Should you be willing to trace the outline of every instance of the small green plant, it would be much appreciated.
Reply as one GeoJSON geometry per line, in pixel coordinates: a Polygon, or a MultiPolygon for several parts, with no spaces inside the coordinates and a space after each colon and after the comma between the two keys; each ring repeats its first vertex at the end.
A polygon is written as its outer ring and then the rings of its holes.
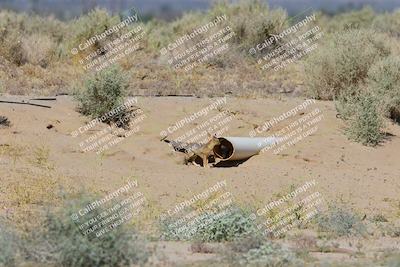
{"type": "Polygon", "coordinates": [[[193,221],[183,224],[179,227],[171,227],[181,218],[171,218],[161,223],[162,238],[169,240],[194,240],[206,242],[214,242],[229,241],[256,231],[256,227],[254,223],[250,218],[250,212],[238,207],[233,207],[225,210],[215,211],[209,211],[198,215],[195,219],[197,223],[192,223],[193,221]]]}
{"type": "Polygon", "coordinates": [[[294,252],[282,247],[281,245],[265,240],[261,240],[252,238],[253,242],[250,242],[252,246],[247,246],[244,242],[248,241],[247,237],[246,239],[238,240],[234,242],[235,244],[227,253],[227,257],[233,264],[241,266],[264,266],[268,267],[289,266],[304,266],[303,260],[299,259],[294,252]]]}
{"type": "Polygon", "coordinates": [[[348,127],[345,131],[349,138],[364,145],[371,146],[376,146],[383,140],[384,136],[382,132],[382,128],[384,127],[384,122],[382,114],[379,103],[380,103],[375,96],[367,92],[365,94],[361,94],[358,98],[354,105],[355,112],[353,116],[349,119],[348,127]]]}
{"type": "MultiPolygon", "coordinates": [[[[79,222],[73,221],[73,215],[81,209],[94,201],[86,199],[84,200],[74,201],[66,204],[65,208],[61,212],[55,211],[49,212],[43,225],[43,229],[32,236],[26,246],[26,251],[28,256],[36,261],[44,263],[54,263],[58,266],[128,266],[132,264],[143,264],[147,262],[149,256],[149,252],[146,247],[146,242],[137,232],[126,225],[122,224],[99,237],[90,234],[84,235],[79,228],[79,222]]],[[[97,207],[93,212],[92,218],[98,216],[104,211],[102,207],[97,207]]]]}
{"type": "Polygon", "coordinates": [[[16,241],[15,236],[6,225],[5,220],[4,220],[0,218],[0,266],[15,266],[16,257],[17,251],[16,241]]]}
{"type": "Polygon", "coordinates": [[[339,236],[346,236],[353,235],[364,234],[365,230],[365,226],[362,222],[360,217],[351,211],[341,207],[331,207],[327,213],[320,215],[316,217],[318,227],[320,231],[327,232],[339,236]]]}
{"type": "Polygon", "coordinates": [[[197,234],[198,238],[204,241],[229,241],[239,237],[244,236],[252,232],[256,231],[256,227],[254,223],[250,218],[250,212],[238,207],[233,207],[223,216],[212,220],[212,222],[208,225],[204,225],[200,224],[197,234]]]}
{"type": "MultiPolygon", "coordinates": [[[[104,70],[103,70],[87,80],[86,83],[85,90],[76,94],[76,98],[79,103],[78,109],[82,114],[87,115],[93,118],[100,118],[119,106],[123,104],[124,98],[126,97],[128,84],[126,79],[119,67],[113,66],[104,70]]],[[[111,116],[105,116],[103,122],[108,123],[119,120],[117,117],[111,116]]],[[[123,113],[125,111],[121,111],[119,114],[123,113]]]]}

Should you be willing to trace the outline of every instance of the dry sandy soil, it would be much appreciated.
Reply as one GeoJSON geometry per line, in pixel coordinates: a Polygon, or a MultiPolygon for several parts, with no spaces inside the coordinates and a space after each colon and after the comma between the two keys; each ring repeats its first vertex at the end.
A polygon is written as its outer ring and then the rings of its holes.
{"type": "MultiPolygon", "coordinates": [[[[52,197],[55,186],[61,186],[69,192],[87,191],[106,194],[124,185],[129,176],[138,180],[140,190],[144,192],[151,205],[141,218],[147,222],[178,202],[189,198],[221,180],[226,180],[228,189],[238,203],[261,207],[281,192],[285,192],[293,185],[297,186],[314,179],[317,183],[316,188],[329,204],[343,204],[370,218],[377,214],[382,214],[391,221],[398,219],[400,208],[400,170],[399,166],[400,146],[400,126],[387,123],[388,138],[385,143],[375,148],[366,147],[348,140],[343,133],[344,123],[337,116],[333,102],[318,101],[293,119],[306,115],[314,109],[319,108],[324,116],[316,132],[288,149],[276,155],[270,152],[255,156],[237,167],[225,168],[205,168],[183,164],[183,154],[174,151],[165,143],[160,141],[160,132],[187,116],[207,106],[217,99],[168,97],[158,98],[138,98],[138,105],[146,115],[139,131],[100,155],[93,152],[82,152],[78,144],[103,127],[97,127],[75,138],[70,134],[90,121],[75,111],[75,104],[69,96],[59,96],[55,102],[34,101],[30,102],[52,105],[51,109],[22,105],[0,104],[0,115],[8,117],[12,124],[9,128],[0,128],[0,189],[0,213],[12,217],[20,209],[51,202],[57,203],[57,196],[52,197]],[[38,186],[35,181],[26,182],[40,176],[49,177],[49,186],[43,186],[43,196],[31,196],[29,189],[23,186],[38,186]],[[53,127],[48,129],[50,123],[53,127]]],[[[268,120],[285,112],[304,102],[301,98],[240,99],[227,97],[227,105],[221,107],[236,115],[224,136],[248,136],[249,131],[268,120]]],[[[388,241],[368,241],[372,247],[399,247],[399,238],[388,241]]],[[[267,136],[277,131],[289,122],[284,122],[266,132],[267,136]]],[[[11,100],[29,99],[27,97],[2,97],[11,100]]]]}

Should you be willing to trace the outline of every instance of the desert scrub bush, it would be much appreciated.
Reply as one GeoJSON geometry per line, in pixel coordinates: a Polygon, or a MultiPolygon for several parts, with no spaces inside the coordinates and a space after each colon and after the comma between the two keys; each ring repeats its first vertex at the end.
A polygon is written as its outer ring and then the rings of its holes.
{"type": "Polygon", "coordinates": [[[170,218],[162,222],[160,226],[161,234],[162,239],[171,240],[190,240],[206,242],[213,242],[230,241],[256,231],[256,225],[250,218],[250,212],[241,208],[234,207],[224,210],[206,212],[197,216],[191,221],[177,227],[181,218],[170,218]]]}
{"type": "Polygon", "coordinates": [[[335,106],[337,111],[340,118],[344,120],[348,120],[356,113],[357,109],[357,105],[358,97],[362,92],[360,92],[359,86],[349,86],[346,90],[340,93],[339,95],[335,97],[335,106]]]}
{"type": "MultiPolygon", "coordinates": [[[[75,97],[78,102],[78,110],[83,114],[95,118],[101,117],[115,108],[123,104],[124,99],[127,95],[127,90],[128,86],[127,79],[118,66],[112,66],[95,74],[86,81],[84,91],[76,92],[75,97]]],[[[108,123],[114,119],[112,118],[106,118],[104,122],[108,123]]]]}
{"type": "MultiPolygon", "coordinates": [[[[69,49],[71,49],[74,47],[78,47],[79,44],[83,44],[89,39],[96,35],[98,35],[111,28],[120,22],[119,16],[112,16],[104,9],[100,9],[96,8],[90,12],[86,15],[82,16],[71,24],[69,28],[71,31],[71,41],[69,49]]],[[[96,40],[94,44],[85,51],[89,52],[94,51],[104,46],[108,42],[117,36],[119,34],[114,32],[106,37],[100,41],[96,40]]]]}
{"type": "Polygon", "coordinates": [[[348,119],[348,126],[345,131],[349,138],[364,145],[371,146],[376,146],[383,140],[384,136],[382,129],[384,126],[384,120],[382,115],[380,102],[377,97],[368,92],[361,94],[357,97],[354,105],[354,109],[355,113],[348,119]]]}
{"type": "Polygon", "coordinates": [[[391,35],[396,37],[400,37],[400,10],[398,10],[391,13],[387,13],[376,16],[372,24],[372,27],[376,30],[381,32],[385,32],[391,35]]]}
{"type": "Polygon", "coordinates": [[[342,236],[359,235],[365,234],[366,228],[362,221],[360,216],[356,215],[353,211],[346,209],[342,207],[331,207],[327,212],[319,215],[316,218],[317,225],[320,231],[325,232],[338,236],[342,236]]]}
{"type": "Polygon", "coordinates": [[[45,18],[24,14],[18,14],[13,12],[3,11],[0,14],[0,53],[8,60],[19,66],[27,62],[27,60],[33,64],[38,61],[43,61],[39,64],[49,63],[44,61],[43,63],[44,57],[52,56],[44,60],[48,61],[54,59],[53,54],[64,44],[64,38],[68,38],[67,24],[61,22],[52,18],[45,18]]]}
{"type": "Polygon", "coordinates": [[[272,34],[278,34],[290,25],[287,22],[287,13],[282,9],[270,9],[266,3],[258,0],[252,0],[250,1],[239,1],[233,4],[229,4],[226,2],[220,2],[213,7],[209,13],[211,17],[217,17],[215,16],[226,14],[227,17],[226,26],[231,26],[233,32],[235,32],[234,41],[239,48],[247,52],[250,47],[253,47],[257,44],[262,42],[267,38],[272,36],[272,34]]]}
{"type": "MultiPolygon", "coordinates": [[[[26,257],[31,260],[42,263],[56,264],[56,266],[73,266],[77,267],[96,266],[129,266],[135,264],[141,266],[148,261],[150,253],[146,247],[146,240],[137,233],[136,231],[125,224],[120,225],[99,237],[92,235],[83,235],[79,228],[79,223],[74,222],[70,217],[76,212],[95,200],[84,197],[85,198],[75,201],[68,201],[65,206],[61,211],[49,211],[47,214],[43,224],[43,228],[38,231],[33,233],[24,245],[26,257]]],[[[95,210],[91,211],[91,218],[98,216],[106,210],[98,206],[95,210]]]]}
{"type": "Polygon", "coordinates": [[[333,16],[329,22],[326,26],[327,27],[327,31],[332,33],[352,29],[359,29],[363,28],[365,29],[370,28],[376,16],[375,12],[371,7],[367,6],[359,10],[343,13],[333,16]]]}
{"type": "Polygon", "coordinates": [[[15,266],[16,259],[17,255],[17,250],[16,235],[10,229],[10,228],[6,222],[3,218],[0,218],[0,266],[8,267],[9,266],[15,266]]]}
{"type": "Polygon", "coordinates": [[[304,266],[304,261],[298,257],[295,253],[286,248],[285,248],[278,244],[267,240],[252,242],[250,242],[254,245],[250,248],[243,243],[248,239],[241,240],[239,239],[233,243],[236,243],[232,249],[227,251],[226,256],[233,266],[263,266],[267,267],[290,266],[304,266]]]}
{"type": "Polygon", "coordinates": [[[388,117],[395,121],[400,122],[400,57],[391,57],[382,60],[371,67],[368,73],[368,77],[367,82],[368,86],[376,96],[378,98],[379,98],[383,106],[384,111],[388,117]]]}
{"type": "MultiPolygon", "coordinates": [[[[148,32],[148,36],[147,41],[149,47],[157,52],[162,48],[166,46],[177,38],[186,34],[189,34],[196,29],[201,25],[208,23],[206,16],[200,12],[188,12],[190,13],[185,13],[182,17],[172,22],[167,24],[163,21],[153,20],[146,24],[146,32],[148,32]]],[[[204,39],[205,35],[199,34],[194,41],[204,39]]]]}
{"type": "Polygon", "coordinates": [[[384,58],[390,54],[389,50],[385,45],[383,36],[371,30],[351,30],[334,34],[327,38],[323,44],[305,60],[305,69],[306,79],[308,86],[308,94],[313,97],[318,99],[331,100],[350,87],[352,88],[365,81],[370,67],[377,61],[384,58]]]}
{"type": "Polygon", "coordinates": [[[46,67],[52,60],[55,55],[55,49],[56,45],[54,41],[49,37],[45,35],[37,34],[33,34],[22,39],[23,63],[29,63],[33,65],[38,65],[42,67],[46,67]]]}
{"type": "Polygon", "coordinates": [[[203,241],[229,241],[239,237],[244,236],[252,232],[256,231],[256,227],[254,223],[250,218],[250,212],[241,208],[237,207],[233,207],[225,214],[221,217],[213,218],[210,224],[206,225],[200,224],[197,230],[197,239],[201,239],[203,241]]]}

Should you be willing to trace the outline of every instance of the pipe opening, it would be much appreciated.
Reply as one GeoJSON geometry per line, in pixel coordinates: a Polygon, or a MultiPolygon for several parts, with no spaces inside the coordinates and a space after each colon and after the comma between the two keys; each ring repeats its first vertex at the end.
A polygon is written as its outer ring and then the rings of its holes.
{"type": "Polygon", "coordinates": [[[213,150],[215,155],[219,158],[224,160],[228,159],[232,156],[234,152],[234,148],[231,142],[224,138],[219,138],[220,144],[215,146],[213,150]]]}

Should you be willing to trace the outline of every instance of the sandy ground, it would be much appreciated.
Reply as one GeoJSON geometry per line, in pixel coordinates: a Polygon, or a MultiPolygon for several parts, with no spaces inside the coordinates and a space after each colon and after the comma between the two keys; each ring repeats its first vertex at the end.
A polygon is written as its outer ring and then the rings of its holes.
{"type": "MultiPolygon", "coordinates": [[[[376,214],[383,214],[391,220],[398,219],[400,195],[400,170],[398,162],[400,154],[400,126],[387,123],[387,131],[391,135],[383,144],[375,148],[366,147],[348,140],[343,133],[344,123],[336,117],[334,103],[318,101],[291,120],[304,116],[316,108],[320,109],[324,119],[318,124],[318,131],[289,148],[276,155],[270,152],[255,156],[237,167],[225,168],[203,168],[196,166],[183,164],[183,155],[172,150],[166,143],[160,142],[160,132],[187,116],[204,108],[217,99],[168,97],[160,98],[138,98],[137,106],[143,110],[146,117],[140,125],[139,131],[100,155],[93,152],[82,152],[78,144],[106,126],[102,125],[73,138],[71,133],[88,123],[89,119],[75,111],[75,104],[69,96],[59,96],[55,102],[35,101],[31,102],[52,105],[51,109],[22,105],[0,104],[0,115],[7,116],[12,123],[11,127],[0,129],[0,145],[3,149],[15,148],[21,155],[15,158],[4,152],[0,156],[0,165],[1,189],[0,203],[2,214],[14,208],[16,200],[11,201],[6,189],[15,181],[19,181],[20,177],[32,173],[40,172],[20,158],[29,157],[34,148],[40,147],[48,151],[48,171],[62,178],[63,186],[77,190],[87,190],[106,194],[124,185],[127,177],[134,177],[138,180],[140,190],[145,193],[156,215],[174,206],[178,202],[189,198],[221,180],[226,180],[228,189],[238,203],[244,203],[259,207],[276,198],[279,193],[286,192],[293,185],[297,186],[314,179],[317,183],[316,188],[326,200],[328,204],[345,204],[370,218],[376,214]],[[49,124],[54,126],[50,129],[46,128],[49,124]]],[[[301,98],[241,99],[228,97],[226,105],[221,108],[229,111],[236,116],[230,124],[226,136],[247,136],[250,130],[304,102],[301,98]]],[[[262,135],[268,136],[285,126],[289,122],[283,122],[262,135]]],[[[20,100],[28,97],[4,97],[1,99],[20,100]]],[[[187,127],[170,136],[174,138],[185,131],[187,127]]],[[[214,109],[213,114],[219,113],[214,109]]]]}

